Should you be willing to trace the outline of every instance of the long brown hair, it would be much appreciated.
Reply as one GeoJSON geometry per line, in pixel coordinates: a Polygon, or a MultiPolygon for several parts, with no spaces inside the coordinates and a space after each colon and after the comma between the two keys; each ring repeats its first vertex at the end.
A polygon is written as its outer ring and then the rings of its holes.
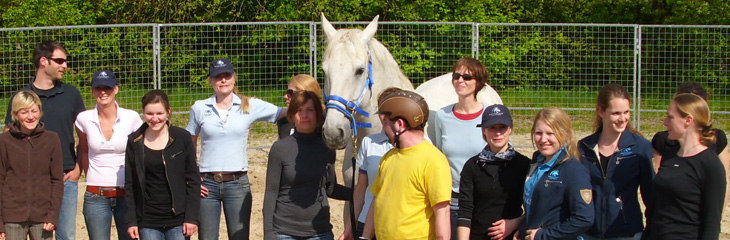
{"type": "MultiPolygon", "coordinates": [[[[597,110],[595,116],[593,130],[596,131],[603,125],[603,121],[601,117],[598,113],[598,109],[605,110],[610,107],[610,101],[616,98],[625,99],[631,103],[631,96],[622,85],[614,83],[607,84],[599,91],[597,99],[597,110]]],[[[632,127],[630,124],[627,124],[627,129],[631,132],[643,137],[643,135],[632,127]]]]}

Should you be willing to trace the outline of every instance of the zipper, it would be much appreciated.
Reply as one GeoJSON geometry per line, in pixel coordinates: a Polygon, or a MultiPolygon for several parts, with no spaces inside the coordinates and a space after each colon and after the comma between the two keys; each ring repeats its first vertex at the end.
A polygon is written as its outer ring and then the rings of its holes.
{"type": "Polygon", "coordinates": [[[165,175],[167,182],[168,187],[170,191],[171,205],[172,203],[171,210],[172,210],[173,214],[176,214],[175,210],[174,195],[172,188],[170,185],[170,180],[168,174],[165,157],[164,156],[164,148],[162,151],[162,160],[163,166],[165,173],[165,175]]]}
{"type": "MultiPolygon", "coordinates": [[[[30,186],[26,188],[26,202],[27,208],[26,206],[27,212],[27,216],[30,217],[31,208],[30,199],[31,199],[30,194],[30,189],[32,189],[32,187],[30,186]]],[[[28,149],[27,152],[27,175],[30,176],[31,168],[31,159],[32,161],[31,153],[31,149],[28,149]]],[[[27,138],[31,148],[33,148],[33,145],[29,135],[27,138]]],[[[26,182],[30,183],[30,180],[26,182]]]]}
{"type": "Polygon", "coordinates": [[[620,212],[623,218],[624,222],[624,224],[627,224],[627,222],[624,210],[623,209],[623,202],[620,196],[619,195],[616,199],[616,202],[618,202],[620,206],[620,212]]]}
{"type": "Polygon", "coordinates": [[[546,179],[544,182],[544,186],[547,187],[549,186],[549,183],[557,183],[562,184],[562,181],[556,180],[550,180],[546,179]]]}

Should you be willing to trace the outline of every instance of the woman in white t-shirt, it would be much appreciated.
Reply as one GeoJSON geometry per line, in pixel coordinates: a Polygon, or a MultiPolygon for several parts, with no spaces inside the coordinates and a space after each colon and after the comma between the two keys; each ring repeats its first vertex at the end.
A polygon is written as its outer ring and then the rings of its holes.
{"type": "Polygon", "coordinates": [[[116,224],[118,239],[130,239],[125,218],[126,205],[124,199],[125,153],[128,135],[136,130],[141,126],[142,122],[138,113],[132,110],[122,108],[116,103],[115,96],[119,90],[115,74],[108,70],[102,70],[95,73],[92,78],[92,95],[96,101],[95,108],[82,112],[77,116],[75,124],[79,139],[79,145],[78,158],[82,171],[86,172],[86,191],[84,195],[83,213],[90,239],[110,239],[111,223],[113,217],[116,224]]]}

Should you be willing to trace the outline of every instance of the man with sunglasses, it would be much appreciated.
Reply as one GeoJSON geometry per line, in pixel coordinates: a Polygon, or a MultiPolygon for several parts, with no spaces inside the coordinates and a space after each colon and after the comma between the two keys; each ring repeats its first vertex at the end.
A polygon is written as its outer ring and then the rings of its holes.
{"type": "MultiPolygon", "coordinates": [[[[36,46],[33,55],[33,59],[36,70],[35,77],[31,83],[21,90],[32,90],[41,98],[43,115],[41,119],[46,129],[58,133],[61,142],[63,155],[64,181],[64,192],[58,224],[56,228],[56,240],[73,240],[75,236],[78,192],[78,181],[81,173],[74,149],[75,145],[74,136],[74,122],[78,114],[86,109],[79,90],[74,86],[68,85],[61,82],[63,75],[67,68],[67,52],[63,45],[55,41],[47,40],[36,46]]],[[[11,123],[10,112],[12,106],[8,105],[4,129],[6,132],[11,123]]]]}

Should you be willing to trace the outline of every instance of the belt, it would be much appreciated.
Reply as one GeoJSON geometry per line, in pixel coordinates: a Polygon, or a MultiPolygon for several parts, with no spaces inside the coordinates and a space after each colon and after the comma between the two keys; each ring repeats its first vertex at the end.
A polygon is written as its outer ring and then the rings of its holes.
{"type": "Polygon", "coordinates": [[[119,187],[107,187],[91,186],[87,186],[86,189],[88,192],[101,196],[109,198],[124,197],[125,195],[125,191],[123,188],[119,187]]]}
{"type": "Polygon", "coordinates": [[[232,181],[244,176],[247,174],[247,171],[240,171],[236,172],[207,172],[201,173],[201,177],[212,179],[218,183],[232,181]]]}

